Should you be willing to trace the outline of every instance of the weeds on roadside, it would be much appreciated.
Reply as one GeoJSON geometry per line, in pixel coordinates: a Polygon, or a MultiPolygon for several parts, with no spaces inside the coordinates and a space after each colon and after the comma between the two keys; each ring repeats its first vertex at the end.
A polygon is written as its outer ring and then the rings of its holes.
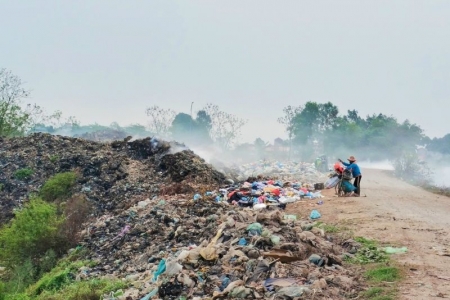
{"type": "Polygon", "coordinates": [[[340,228],[334,225],[326,224],[322,222],[317,222],[315,226],[313,226],[324,230],[325,232],[330,233],[336,233],[341,231],[340,228]]]}
{"type": "Polygon", "coordinates": [[[379,263],[388,261],[388,256],[384,252],[380,251],[376,242],[362,237],[358,237],[354,240],[362,245],[361,247],[353,258],[348,259],[349,262],[354,263],[362,264],[379,263]]]}
{"type": "Polygon", "coordinates": [[[400,279],[401,277],[400,270],[397,268],[393,266],[377,266],[376,268],[366,271],[365,276],[368,280],[375,282],[394,282],[400,279]]]}

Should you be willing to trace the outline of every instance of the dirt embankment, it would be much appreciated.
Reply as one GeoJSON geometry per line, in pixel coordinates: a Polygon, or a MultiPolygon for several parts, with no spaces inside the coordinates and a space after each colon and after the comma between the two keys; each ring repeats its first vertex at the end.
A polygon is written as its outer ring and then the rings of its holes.
{"type": "Polygon", "coordinates": [[[307,216],[313,208],[318,209],[322,215],[322,221],[348,227],[353,230],[356,235],[374,239],[388,245],[408,247],[408,253],[394,256],[399,263],[405,266],[405,279],[400,285],[398,294],[400,299],[432,299],[436,297],[450,298],[450,238],[450,198],[430,193],[394,178],[380,170],[363,170],[362,191],[368,197],[354,198],[337,198],[333,196],[334,191],[329,190],[322,193],[326,196],[323,205],[316,205],[317,201],[301,202],[292,205],[287,209],[291,212],[307,216]]]}

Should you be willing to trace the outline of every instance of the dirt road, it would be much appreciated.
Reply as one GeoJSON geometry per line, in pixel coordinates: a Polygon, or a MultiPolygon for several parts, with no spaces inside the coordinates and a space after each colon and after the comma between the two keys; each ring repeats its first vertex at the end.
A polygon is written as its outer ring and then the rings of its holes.
{"type": "Polygon", "coordinates": [[[318,209],[322,215],[321,220],[327,223],[344,225],[352,229],[356,235],[377,240],[387,245],[408,247],[408,253],[395,255],[392,257],[405,266],[406,273],[398,294],[400,299],[423,299],[450,298],[450,198],[433,194],[408,184],[392,177],[383,171],[377,170],[363,170],[362,191],[368,197],[354,198],[334,198],[334,190],[327,190],[322,193],[325,197],[323,205],[317,205],[315,200],[302,201],[288,206],[288,212],[308,216],[312,209],[318,209]]]}

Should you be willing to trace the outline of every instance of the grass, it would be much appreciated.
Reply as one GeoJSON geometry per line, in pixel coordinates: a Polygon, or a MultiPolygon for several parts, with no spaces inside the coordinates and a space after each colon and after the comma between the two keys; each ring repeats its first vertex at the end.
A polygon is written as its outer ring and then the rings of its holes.
{"type": "Polygon", "coordinates": [[[426,185],[421,185],[422,188],[432,193],[445,196],[450,197],[450,187],[440,187],[429,184],[424,184],[426,185]]]}
{"type": "Polygon", "coordinates": [[[326,224],[322,222],[318,222],[313,226],[322,229],[326,232],[329,233],[337,233],[341,231],[342,230],[338,227],[334,225],[332,225],[326,224]]]}
{"type": "Polygon", "coordinates": [[[19,180],[26,180],[30,178],[34,173],[34,171],[32,169],[28,168],[18,169],[14,174],[14,177],[19,180]]]}
{"type": "Polygon", "coordinates": [[[358,251],[354,257],[347,259],[348,262],[362,265],[374,263],[379,263],[386,262],[390,259],[385,253],[379,250],[377,241],[367,239],[362,237],[357,237],[353,240],[361,244],[361,248],[358,251]]]}
{"type": "Polygon", "coordinates": [[[52,163],[56,163],[59,159],[59,156],[57,155],[51,155],[50,157],[49,155],[49,159],[52,163]]]}
{"type": "Polygon", "coordinates": [[[96,279],[92,279],[87,281],[74,281],[70,284],[59,290],[47,290],[34,299],[39,300],[96,300],[100,299],[104,294],[108,294],[127,287],[127,284],[121,281],[117,280],[96,279]]]}
{"type": "Polygon", "coordinates": [[[357,264],[364,270],[364,277],[368,287],[368,289],[360,295],[363,299],[378,300],[392,300],[396,299],[397,288],[397,284],[402,278],[402,273],[400,269],[390,262],[390,258],[383,252],[378,249],[378,241],[373,240],[362,237],[355,237],[352,239],[361,244],[361,248],[357,252],[354,257],[346,260],[348,263],[357,264]]]}
{"type": "Polygon", "coordinates": [[[9,294],[2,293],[2,287],[0,283],[0,300],[91,300],[99,300],[103,295],[111,293],[127,287],[127,283],[119,280],[104,279],[76,280],[76,275],[79,271],[81,267],[92,267],[95,263],[91,261],[84,260],[80,260],[84,252],[83,250],[77,250],[65,258],[60,260],[56,267],[46,273],[35,283],[30,285],[25,292],[9,294]]]}
{"type": "Polygon", "coordinates": [[[367,271],[366,270],[365,276],[369,281],[378,282],[393,282],[398,281],[401,277],[400,271],[397,267],[389,266],[379,266],[375,268],[367,271]]]}
{"type": "Polygon", "coordinates": [[[364,275],[364,277],[369,285],[369,287],[362,295],[364,299],[377,300],[392,300],[396,299],[397,288],[396,283],[402,279],[402,275],[400,269],[395,266],[392,266],[385,263],[381,264],[374,264],[366,268],[364,275]]]}
{"type": "Polygon", "coordinates": [[[368,298],[373,298],[382,295],[384,291],[384,289],[379,287],[370,287],[364,294],[364,296],[368,298]]]}

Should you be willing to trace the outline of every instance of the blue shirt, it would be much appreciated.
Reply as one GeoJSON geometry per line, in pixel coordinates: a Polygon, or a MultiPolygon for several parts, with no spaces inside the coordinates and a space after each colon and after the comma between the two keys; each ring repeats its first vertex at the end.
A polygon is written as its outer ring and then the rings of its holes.
{"type": "Polygon", "coordinates": [[[349,163],[343,162],[343,165],[345,165],[347,170],[351,169],[352,171],[352,175],[353,177],[357,177],[361,175],[361,172],[359,166],[355,163],[349,163]]]}

